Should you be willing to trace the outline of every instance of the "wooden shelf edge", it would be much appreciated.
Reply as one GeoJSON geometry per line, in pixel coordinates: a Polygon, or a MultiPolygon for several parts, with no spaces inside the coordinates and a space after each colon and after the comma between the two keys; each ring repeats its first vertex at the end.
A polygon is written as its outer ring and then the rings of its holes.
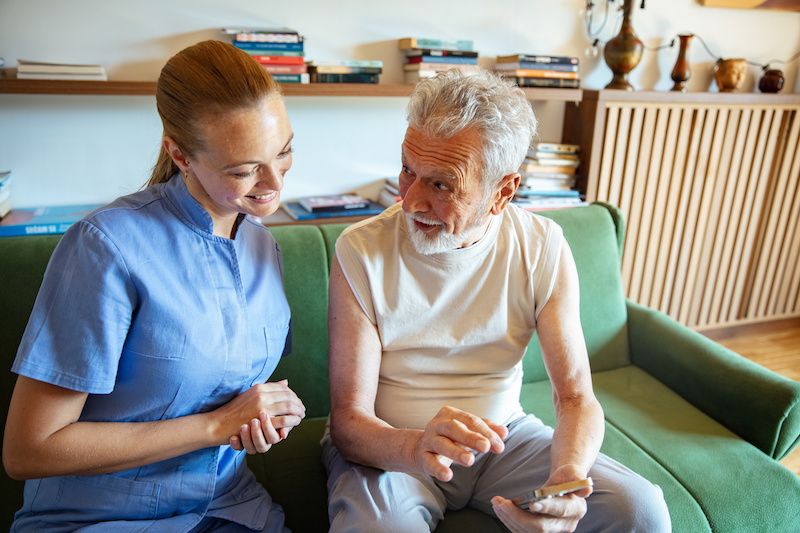
{"type": "Polygon", "coordinates": [[[688,92],[684,93],[668,91],[639,91],[605,90],[583,90],[583,101],[610,102],[663,103],[688,104],[715,104],[728,105],[732,104],[790,106],[800,105],[800,95],[791,93],[777,94],[772,94],[756,92],[745,93],[732,92],[728,93],[712,92],[688,92]]]}
{"type": "MultiPolygon", "coordinates": [[[[11,78],[2,78],[0,82],[0,94],[40,94],[63,95],[155,95],[156,82],[138,81],[105,81],[32,80],[11,78]]],[[[331,83],[295,84],[287,83],[281,85],[284,96],[353,97],[409,97],[415,87],[411,84],[337,84],[331,83]]],[[[534,101],[546,100],[579,102],[582,98],[582,90],[575,89],[522,88],[528,99],[534,101]]]]}
{"type": "MultiPolygon", "coordinates": [[[[156,82],[128,81],[104,81],[35,80],[7,78],[0,80],[0,94],[42,94],[65,95],[155,95],[156,82]]],[[[281,84],[284,96],[384,96],[393,97],[410,95],[414,86],[402,84],[281,84]]]]}

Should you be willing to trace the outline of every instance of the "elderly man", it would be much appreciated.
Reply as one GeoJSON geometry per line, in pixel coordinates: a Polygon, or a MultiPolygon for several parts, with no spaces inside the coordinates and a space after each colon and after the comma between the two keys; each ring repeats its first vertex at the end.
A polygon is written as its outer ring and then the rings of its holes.
{"type": "Polygon", "coordinates": [[[329,318],[332,412],[323,444],[329,480],[331,531],[432,531],[446,510],[471,506],[499,518],[511,531],[670,531],[669,516],[660,489],[599,452],[604,432],[603,412],[593,393],[589,364],[580,323],[578,278],[570,250],[557,224],[509,204],[521,180],[517,171],[536,131],[536,119],[521,90],[487,71],[467,76],[453,70],[419,84],[411,97],[399,179],[402,202],[374,218],[348,228],[338,239],[331,273],[329,318]],[[557,421],[554,430],[521,409],[522,358],[534,331],[538,331],[546,368],[553,387],[557,421]],[[589,487],[565,496],[518,507],[516,498],[537,489],[593,477],[595,493],[589,487]]]}

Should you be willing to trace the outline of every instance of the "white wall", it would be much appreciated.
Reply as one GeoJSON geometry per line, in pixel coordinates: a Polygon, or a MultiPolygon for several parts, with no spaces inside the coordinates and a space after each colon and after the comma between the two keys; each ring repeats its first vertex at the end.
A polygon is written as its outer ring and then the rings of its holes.
{"type": "MultiPolygon", "coordinates": [[[[283,0],[134,0],[127,2],[100,0],[0,0],[0,54],[8,68],[15,66],[17,59],[104,64],[111,80],[155,80],[165,60],[184,47],[206,38],[222,38],[219,27],[281,25],[295,28],[305,36],[308,59],[383,59],[382,83],[402,82],[402,55],[396,48],[396,39],[411,36],[472,39],[484,65],[491,68],[494,56],[521,52],[580,56],[583,87],[601,89],[612,77],[602,58],[583,55],[588,43],[579,11],[585,6],[583,0],[412,0],[389,2],[381,0],[283,0]]],[[[11,169],[15,180],[13,195],[15,206],[104,202],[141,187],[149,175],[161,135],[153,96],[62,96],[0,95],[0,170],[11,169]]],[[[307,194],[373,190],[381,177],[397,174],[399,148],[405,128],[405,98],[358,98],[288,97],[287,104],[295,135],[295,165],[288,175],[283,198],[291,198],[307,194]]],[[[758,63],[788,58],[800,49],[800,13],[706,8],[693,0],[649,1],[644,10],[634,10],[634,29],[648,47],[660,46],[678,32],[690,31],[699,34],[716,55],[745,58],[758,63]]],[[[637,89],[668,90],[677,48],[648,52],[630,78],[637,89]]],[[[688,52],[693,74],[688,87],[693,91],[717,90],[712,80],[713,60],[695,38],[688,52]]],[[[542,120],[541,139],[558,140],[564,104],[539,102],[533,105],[542,120]]],[[[786,73],[786,92],[798,91],[797,60],[789,66],[775,65],[786,73]]],[[[752,67],[744,90],[753,91],[761,70],[752,67]]],[[[617,12],[601,38],[604,42],[616,33],[617,12]]]]}

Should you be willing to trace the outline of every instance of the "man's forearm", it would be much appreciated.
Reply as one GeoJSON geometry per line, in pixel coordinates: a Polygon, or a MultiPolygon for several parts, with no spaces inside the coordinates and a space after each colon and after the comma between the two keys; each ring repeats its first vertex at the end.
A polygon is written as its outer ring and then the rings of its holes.
{"type": "Polygon", "coordinates": [[[423,432],[419,430],[397,429],[374,416],[356,409],[346,410],[333,409],[331,413],[331,438],[342,457],[349,461],[387,471],[408,472],[416,471],[413,459],[414,442],[419,440],[423,432]]]}
{"type": "Polygon", "coordinates": [[[595,398],[586,401],[580,400],[565,401],[557,409],[557,421],[551,451],[551,475],[560,467],[567,465],[574,465],[584,477],[593,466],[603,441],[604,433],[604,418],[602,408],[595,398]]]}

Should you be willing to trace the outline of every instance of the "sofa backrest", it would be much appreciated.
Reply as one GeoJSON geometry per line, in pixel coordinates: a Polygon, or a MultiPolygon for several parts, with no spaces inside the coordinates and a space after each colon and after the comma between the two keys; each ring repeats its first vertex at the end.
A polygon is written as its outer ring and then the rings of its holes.
{"type": "MultiPolygon", "coordinates": [[[[624,239],[624,223],[620,211],[612,205],[598,202],[589,206],[570,209],[545,211],[540,214],[552,219],[561,226],[572,251],[578,272],[581,292],[581,322],[593,371],[608,370],[629,364],[629,351],[627,329],[627,313],[620,272],[620,261],[624,239]]],[[[524,361],[525,383],[547,379],[537,338],[534,334],[524,361]]],[[[327,224],[319,226],[327,254],[328,267],[332,258],[336,239],[347,224],[327,224]]],[[[291,277],[302,272],[287,266],[286,271],[287,292],[292,282],[291,277]]],[[[280,243],[282,233],[275,233],[283,228],[274,228],[273,232],[280,243]]],[[[319,354],[314,353],[311,357],[316,367],[319,354]]],[[[307,359],[311,354],[298,351],[307,359]]],[[[287,359],[286,366],[297,364],[287,359]]],[[[290,260],[284,252],[285,265],[290,260]]],[[[293,317],[297,316],[293,305],[293,317]]],[[[327,306],[327,293],[324,300],[327,306]]]]}
{"type": "MultiPolygon", "coordinates": [[[[608,370],[628,365],[630,361],[627,327],[627,312],[620,271],[622,250],[624,241],[624,223],[620,211],[610,204],[596,203],[588,206],[569,209],[546,211],[539,213],[557,222],[562,228],[575,260],[580,286],[580,305],[581,323],[593,372],[608,370]]],[[[537,337],[534,335],[524,361],[525,383],[547,379],[537,337]]]]}

